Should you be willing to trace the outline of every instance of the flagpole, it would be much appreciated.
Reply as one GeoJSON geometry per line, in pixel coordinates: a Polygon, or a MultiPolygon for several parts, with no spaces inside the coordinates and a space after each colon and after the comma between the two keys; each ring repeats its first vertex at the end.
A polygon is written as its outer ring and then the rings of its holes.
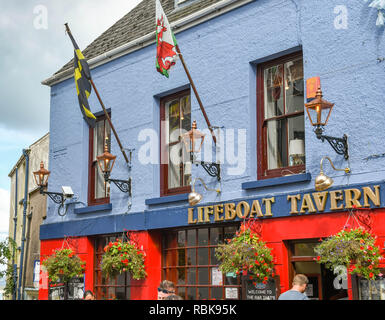
{"type": "MultiPolygon", "coordinates": [[[[122,153],[124,157],[127,164],[129,163],[128,157],[127,156],[122,145],[115,129],[113,125],[106,109],[103,102],[95,85],[91,77],[89,80],[94,90],[101,105],[105,115],[107,119],[114,134],[119,146],[122,153]]],[[[66,30],[68,34],[72,37],[72,34],[68,25],[68,23],[65,23],[66,30]]]]}
{"type": "Polygon", "coordinates": [[[90,79],[91,84],[94,89],[94,90],[101,105],[107,119],[114,134],[121,151],[126,161],[126,163],[129,163],[128,157],[127,156],[122,145],[115,129],[113,125],[106,109],[101,98],[97,89],[92,79],[90,79]]]}
{"type": "Polygon", "coordinates": [[[203,105],[201,100],[194,83],[192,79],[188,69],[186,65],[182,54],[181,53],[178,45],[175,46],[175,47],[185,71],[193,90],[197,99],[199,105],[204,117],[208,127],[212,135],[213,140],[216,145],[216,137],[214,132],[211,126],[211,124],[206,113],[203,105]]]}

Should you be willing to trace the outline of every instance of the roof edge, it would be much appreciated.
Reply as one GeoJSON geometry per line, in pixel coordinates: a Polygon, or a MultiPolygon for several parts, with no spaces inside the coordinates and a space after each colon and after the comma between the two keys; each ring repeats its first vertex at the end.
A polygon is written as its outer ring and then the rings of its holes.
{"type": "MultiPolygon", "coordinates": [[[[257,0],[223,0],[218,2],[199,11],[197,11],[172,23],[171,24],[175,34],[193,27],[206,21],[226,13],[237,8],[255,1],[257,0]]],[[[155,31],[154,31],[127,43],[88,60],[88,63],[91,69],[92,69],[135,51],[136,51],[150,45],[155,42],[155,31]]],[[[73,68],[69,68],[42,81],[41,84],[48,86],[52,86],[68,79],[72,77],[73,72],[73,68]]]]}

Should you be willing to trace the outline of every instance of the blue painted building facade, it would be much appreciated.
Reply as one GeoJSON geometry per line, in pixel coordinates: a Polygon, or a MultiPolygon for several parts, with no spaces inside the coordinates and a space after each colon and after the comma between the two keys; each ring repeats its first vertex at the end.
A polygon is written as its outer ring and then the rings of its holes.
{"type": "MultiPolygon", "coordinates": [[[[253,200],[260,199],[262,213],[266,215],[266,205],[261,199],[276,197],[272,209],[273,216],[265,219],[298,219],[298,234],[301,230],[300,221],[313,214],[319,215],[320,211],[292,214],[288,195],[313,194],[315,178],[320,172],[320,161],[323,156],[329,156],[337,168],[351,168],[350,175],[334,171],[324,162],[324,172],[335,180],[332,190],[360,189],[379,185],[380,204],[368,198],[369,207],[376,214],[380,215],[385,205],[384,141],[385,137],[383,112],[385,97],[383,86],[385,75],[385,46],[383,29],[375,26],[377,12],[363,1],[355,0],[341,6],[340,2],[332,0],[305,1],[295,0],[257,0],[228,2],[232,9],[227,12],[208,13],[200,21],[196,19],[180,28],[175,28],[174,32],[212,125],[221,127],[223,147],[234,140],[235,151],[221,148],[221,182],[207,175],[200,166],[192,166],[192,177],[202,177],[211,189],[220,187],[222,193],[208,192],[196,186],[204,196],[200,207],[227,203],[245,201],[252,205],[253,200]],[[303,78],[320,77],[324,98],[335,104],[324,134],[339,137],[348,135],[349,159],[335,153],[329,144],[317,139],[305,110],[304,115],[306,165],[303,173],[268,179],[258,179],[258,76],[258,65],[297,52],[303,52],[303,78]],[[240,165],[240,174],[232,174],[236,165],[240,165]],[[239,155],[242,159],[236,164],[232,161],[239,155]],[[239,152],[245,146],[245,155],[239,152]]],[[[134,148],[131,174],[132,180],[132,199],[111,184],[109,205],[88,206],[88,186],[89,128],[80,113],[73,78],[59,79],[51,84],[49,190],[59,190],[62,185],[71,185],[76,197],[69,201],[67,214],[63,217],[57,215],[57,205],[48,199],[47,218],[41,228],[40,235],[42,242],[67,236],[84,237],[120,233],[127,229],[145,231],[216,225],[214,214],[209,215],[210,222],[188,224],[188,193],[163,197],[160,193],[159,138],[160,128],[160,102],[163,97],[191,87],[179,60],[173,68],[168,79],[156,72],[155,65],[155,34],[152,42],[133,49],[128,53],[92,67],[92,76],[105,104],[110,111],[112,121],[125,148],[134,148]],[[128,212],[128,200],[133,204],[128,212]]],[[[127,179],[129,172],[113,135],[110,150],[117,158],[111,177],[119,179],[127,179]]],[[[191,119],[197,120],[199,130],[208,129],[196,99],[191,89],[191,119]]],[[[347,217],[348,206],[341,199],[342,207],[332,213],[329,201],[323,212],[341,216],[341,226],[333,226],[334,230],[340,230],[347,217]]],[[[102,111],[94,93],[88,99],[93,113],[102,111]]],[[[290,274],[281,274],[281,290],[289,289],[290,274]]],[[[206,142],[212,139],[206,130],[206,142]]],[[[192,217],[198,220],[196,207],[192,217]]],[[[318,237],[328,236],[325,230],[318,237]]],[[[378,236],[385,239],[385,233],[378,236]]]]}

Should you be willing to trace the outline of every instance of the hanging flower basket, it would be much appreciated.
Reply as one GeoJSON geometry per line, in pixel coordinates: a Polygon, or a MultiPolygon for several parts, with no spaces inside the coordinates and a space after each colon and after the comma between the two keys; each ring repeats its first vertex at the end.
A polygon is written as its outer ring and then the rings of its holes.
{"type": "Polygon", "coordinates": [[[334,235],[322,241],[314,250],[319,255],[314,259],[319,263],[323,263],[328,268],[333,270],[338,266],[345,266],[350,274],[356,274],[369,280],[374,280],[378,276],[382,276],[379,267],[379,263],[382,258],[379,247],[375,245],[376,240],[376,236],[366,231],[363,227],[353,228],[355,229],[345,230],[345,229],[334,235]]]}
{"type": "Polygon", "coordinates": [[[110,242],[104,249],[104,253],[102,259],[101,268],[103,273],[107,276],[112,278],[117,276],[123,272],[130,272],[133,279],[137,280],[144,279],[147,275],[145,270],[144,259],[145,254],[139,249],[134,241],[123,241],[117,238],[115,242],[110,242]]]}
{"type": "Polygon", "coordinates": [[[219,269],[224,273],[229,273],[242,274],[249,277],[250,280],[255,280],[255,282],[262,282],[266,284],[269,278],[274,277],[274,269],[273,256],[269,247],[259,238],[260,237],[244,224],[242,224],[241,228],[232,239],[228,239],[226,244],[219,245],[216,250],[215,254],[220,263],[219,269]]]}
{"type": "Polygon", "coordinates": [[[45,260],[41,264],[47,269],[49,280],[52,282],[59,282],[68,283],[68,281],[74,278],[82,276],[85,270],[85,262],[80,259],[77,255],[75,255],[72,249],[58,249],[45,260]]]}

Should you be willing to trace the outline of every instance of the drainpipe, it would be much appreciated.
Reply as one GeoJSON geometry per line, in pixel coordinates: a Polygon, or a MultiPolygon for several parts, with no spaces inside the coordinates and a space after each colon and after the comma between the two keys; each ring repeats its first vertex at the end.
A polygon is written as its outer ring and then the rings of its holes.
{"type": "MultiPolygon", "coordinates": [[[[16,166],[15,177],[15,211],[13,221],[14,219],[14,231],[13,236],[14,244],[16,243],[16,238],[17,222],[18,200],[18,169],[16,166]]],[[[13,296],[13,300],[16,300],[16,296],[17,276],[17,265],[15,265],[15,259],[16,245],[13,246],[12,264],[13,268],[13,279],[14,285],[13,296]]]]}
{"type": "Polygon", "coordinates": [[[32,218],[33,208],[31,207],[30,213],[27,215],[28,223],[26,240],[27,240],[25,252],[25,261],[24,263],[25,267],[23,273],[23,281],[22,279],[23,287],[23,291],[24,291],[26,279],[26,274],[28,266],[29,250],[31,239],[30,240],[31,226],[31,222],[32,218]]]}
{"type": "Polygon", "coordinates": [[[21,300],[24,289],[21,291],[24,260],[24,251],[25,241],[26,217],[28,193],[28,188],[29,166],[29,150],[27,149],[23,149],[23,154],[26,160],[25,171],[25,189],[23,203],[23,218],[22,239],[21,250],[20,261],[19,276],[18,295],[17,300],[21,300]]]}

